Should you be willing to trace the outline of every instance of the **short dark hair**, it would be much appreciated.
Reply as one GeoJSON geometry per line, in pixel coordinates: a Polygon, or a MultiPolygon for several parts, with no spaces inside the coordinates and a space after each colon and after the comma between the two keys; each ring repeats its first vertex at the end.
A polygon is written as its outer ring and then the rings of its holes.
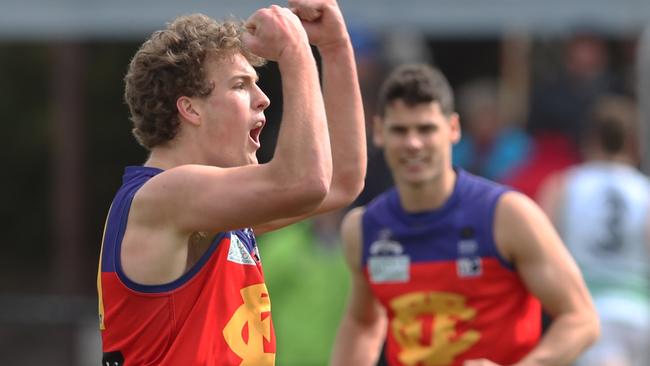
{"type": "Polygon", "coordinates": [[[181,96],[196,97],[204,97],[210,94],[214,86],[207,78],[205,63],[209,57],[221,58],[240,53],[254,66],[259,66],[265,63],[263,59],[254,55],[244,47],[240,38],[243,31],[242,21],[229,20],[220,22],[201,14],[192,14],[178,17],[164,29],[153,33],[148,40],[144,42],[131,61],[125,80],[125,100],[129,107],[134,126],[133,133],[140,144],[148,149],[167,142],[176,136],[180,122],[175,101],[181,96]]]}
{"type": "Polygon", "coordinates": [[[635,134],[637,117],[635,103],[633,99],[626,96],[618,95],[605,95],[598,98],[591,111],[590,116],[591,120],[587,129],[588,136],[607,154],[616,154],[627,148],[635,134]]]}
{"type": "Polygon", "coordinates": [[[454,112],[454,101],[452,89],[444,75],[437,69],[425,64],[406,64],[398,67],[392,72],[383,83],[379,92],[377,109],[380,116],[384,117],[387,106],[396,100],[401,100],[408,106],[413,106],[420,104],[435,102],[439,104],[444,115],[449,116],[454,112]]]}

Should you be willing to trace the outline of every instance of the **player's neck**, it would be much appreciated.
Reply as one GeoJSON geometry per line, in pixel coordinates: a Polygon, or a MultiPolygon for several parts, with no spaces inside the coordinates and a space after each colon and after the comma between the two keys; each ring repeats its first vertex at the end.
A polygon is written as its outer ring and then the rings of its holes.
{"type": "Polygon", "coordinates": [[[202,164],[202,161],[190,151],[185,151],[177,145],[176,146],[169,144],[162,146],[158,146],[152,149],[149,157],[143,166],[149,166],[167,170],[177,166],[189,164],[202,164]]]}
{"type": "Polygon", "coordinates": [[[595,151],[589,156],[588,160],[593,161],[600,161],[604,162],[617,163],[627,165],[634,165],[634,161],[629,155],[624,153],[610,154],[603,152],[595,151]]]}
{"type": "Polygon", "coordinates": [[[442,207],[452,194],[454,189],[457,175],[453,168],[447,167],[439,176],[432,180],[420,185],[404,184],[397,184],[397,188],[399,192],[401,204],[405,211],[412,213],[430,211],[442,207]]]}

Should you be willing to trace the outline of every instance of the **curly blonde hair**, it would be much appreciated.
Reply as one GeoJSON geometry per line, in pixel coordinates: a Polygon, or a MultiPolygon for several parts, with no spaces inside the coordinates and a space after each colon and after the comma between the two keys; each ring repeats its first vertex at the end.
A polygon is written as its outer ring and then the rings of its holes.
{"type": "Polygon", "coordinates": [[[254,66],[262,66],[265,60],[253,54],[244,47],[241,40],[243,25],[241,21],[230,20],[219,22],[201,13],[178,17],[163,30],[156,31],[144,42],[131,61],[125,79],[125,100],[129,107],[131,120],[134,124],[133,133],[139,143],[149,150],[174,138],[180,122],[176,102],[180,96],[197,97],[204,97],[210,94],[214,86],[206,77],[205,61],[209,57],[220,57],[240,53],[254,66]]]}

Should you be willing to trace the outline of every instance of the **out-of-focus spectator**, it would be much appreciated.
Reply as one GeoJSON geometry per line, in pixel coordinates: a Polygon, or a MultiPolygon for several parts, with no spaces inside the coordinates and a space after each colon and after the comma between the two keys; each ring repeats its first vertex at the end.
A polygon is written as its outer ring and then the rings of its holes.
{"type": "Polygon", "coordinates": [[[384,60],[382,42],[381,37],[372,30],[358,23],[349,25],[348,29],[354,50],[358,73],[359,83],[361,87],[367,126],[373,115],[377,92],[381,81],[379,76],[383,75],[386,61],[384,60]]]}
{"type": "Polygon", "coordinates": [[[620,91],[622,85],[609,71],[609,58],[606,42],[596,34],[588,32],[579,32],[567,41],[563,56],[563,68],[557,75],[536,81],[537,86],[533,87],[531,98],[528,129],[533,138],[533,146],[529,159],[505,178],[506,183],[531,197],[536,197],[540,183],[550,175],[580,162],[577,144],[585,124],[585,118],[589,109],[598,97],[606,93],[620,91]]]}
{"type": "Polygon", "coordinates": [[[462,139],[453,147],[453,159],[454,165],[459,166],[475,174],[480,175],[489,179],[499,181],[512,169],[523,161],[529,153],[530,145],[530,140],[527,134],[516,126],[508,123],[503,119],[498,98],[498,90],[496,81],[486,78],[472,81],[461,88],[458,94],[458,102],[462,128],[462,139]]]}
{"type": "Polygon", "coordinates": [[[539,200],[557,227],[564,241],[580,266],[598,311],[602,327],[601,338],[580,360],[579,366],[646,366],[650,364],[647,346],[650,341],[650,230],[650,180],[637,170],[636,121],[636,106],[630,99],[618,96],[606,96],[599,100],[595,107],[584,137],[584,163],[548,178],[541,187],[539,200]]]}
{"type": "Polygon", "coordinates": [[[503,182],[521,192],[532,198],[536,197],[540,185],[547,176],[580,162],[580,158],[579,153],[574,143],[565,135],[559,132],[551,131],[548,131],[534,135],[532,144],[528,158],[519,165],[514,168],[503,178],[503,182]]]}
{"type": "Polygon", "coordinates": [[[621,83],[609,70],[610,61],[606,42],[595,33],[582,32],[576,34],[566,42],[563,54],[563,67],[558,73],[536,81],[532,91],[530,107],[529,129],[532,134],[536,134],[550,130],[560,132],[568,136],[576,143],[585,124],[586,113],[597,98],[604,93],[621,91],[621,83]]]}

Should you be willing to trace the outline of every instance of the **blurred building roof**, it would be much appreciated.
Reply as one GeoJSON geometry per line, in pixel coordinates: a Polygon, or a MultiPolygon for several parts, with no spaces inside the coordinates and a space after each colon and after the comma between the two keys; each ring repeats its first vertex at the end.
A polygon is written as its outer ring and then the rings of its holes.
{"type": "MultiPolygon", "coordinates": [[[[443,37],[462,36],[491,37],[512,29],[522,29],[538,34],[560,34],[573,31],[577,27],[585,27],[615,36],[639,32],[645,23],[650,22],[650,1],[646,0],[407,0],[403,1],[387,0],[339,0],[349,22],[356,22],[370,29],[381,30],[398,27],[414,29],[443,37]]],[[[258,8],[269,5],[273,1],[244,0],[180,1],[176,0],[0,0],[0,40],[104,39],[139,39],[179,15],[200,11],[216,18],[222,18],[229,15],[244,19],[258,8]]]]}

